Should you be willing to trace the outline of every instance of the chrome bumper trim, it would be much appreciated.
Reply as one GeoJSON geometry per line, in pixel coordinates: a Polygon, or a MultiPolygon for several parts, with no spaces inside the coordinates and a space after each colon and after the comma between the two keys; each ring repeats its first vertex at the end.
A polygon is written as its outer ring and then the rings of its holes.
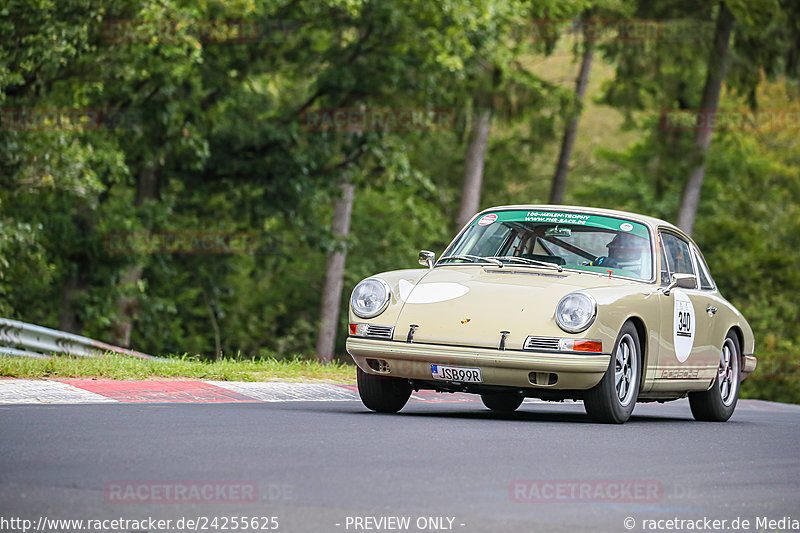
{"type": "Polygon", "coordinates": [[[348,337],[346,344],[347,351],[354,357],[380,357],[437,363],[484,365],[490,367],[535,371],[590,373],[604,373],[608,367],[611,354],[586,355],[582,354],[508,350],[501,351],[497,349],[414,343],[410,344],[392,341],[385,341],[348,337]]]}

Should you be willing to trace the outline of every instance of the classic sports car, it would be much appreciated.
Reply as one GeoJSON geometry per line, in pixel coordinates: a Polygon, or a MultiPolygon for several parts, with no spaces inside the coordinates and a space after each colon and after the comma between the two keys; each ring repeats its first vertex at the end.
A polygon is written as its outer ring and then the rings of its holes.
{"type": "Polygon", "coordinates": [[[428,268],[381,273],[361,281],[351,293],[347,349],[356,362],[358,390],[365,407],[378,412],[398,412],[415,390],[478,393],[487,408],[504,413],[516,410],[526,396],[557,401],[582,399],[589,417],[600,422],[623,423],[630,417],[636,402],[667,401],[687,396],[695,420],[726,421],[735,410],[740,384],[756,367],[753,332],[744,317],[720,294],[695,243],[679,229],[663,220],[613,210],[551,205],[520,205],[489,208],[475,216],[461,231],[437,261],[433,252],[421,250],[418,261],[428,268]]]}

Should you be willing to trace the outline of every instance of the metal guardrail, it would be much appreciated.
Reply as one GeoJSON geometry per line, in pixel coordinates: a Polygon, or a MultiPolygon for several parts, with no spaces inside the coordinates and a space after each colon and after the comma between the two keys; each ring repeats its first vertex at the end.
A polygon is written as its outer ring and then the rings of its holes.
{"type": "Polygon", "coordinates": [[[111,352],[146,359],[157,359],[150,355],[104,343],[93,339],[28,323],[4,318],[0,318],[0,356],[19,356],[37,358],[47,358],[52,354],[63,354],[84,357],[99,357],[111,352]]]}

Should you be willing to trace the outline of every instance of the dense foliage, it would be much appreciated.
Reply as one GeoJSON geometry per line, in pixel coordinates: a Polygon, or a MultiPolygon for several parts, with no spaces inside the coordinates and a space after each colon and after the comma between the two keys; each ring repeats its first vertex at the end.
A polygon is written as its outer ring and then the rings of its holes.
{"type": "MultiPolygon", "coordinates": [[[[624,209],[676,219],[691,132],[664,130],[663,111],[698,108],[710,37],[699,29],[717,10],[719,2],[549,1],[394,2],[349,0],[192,2],[128,0],[111,4],[96,0],[8,0],[0,12],[0,315],[126,344],[148,353],[261,356],[313,355],[326,256],[334,247],[348,247],[342,307],[351,287],[364,276],[384,270],[415,267],[419,248],[441,251],[453,234],[467,142],[476,106],[492,106],[494,115],[486,158],[482,205],[546,202],[560,134],[574,108],[572,86],[579,49],[569,31],[552,40],[534,32],[538,20],[567,21],[591,10],[608,19],[677,21],[689,28],[660,39],[601,41],[570,171],[566,202],[624,209]],[[329,109],[446,110],[454,120],[421,127],[319,128],[308,120],[329,109]],[[211,253],[164,253],[132,238],[158,234],[176,236],[229,235],[248,241],[245,247],[215,245],[211,253]],[[352,220],[346,243],[331,237],[330,222],[340,180],[357,184],[352,220]]],[[[721,108],[778,110],[794,113],[794,126],[715,131],[694,234],[724,295],[742,310],[755,328],[758,353],[768,369],[795,372],[786,380],[768,372],[745,393],[800,401],[796,351],[800,345],[800,141],[797,134],[797,3],[762,0],[730,3],[737,19],[731,70],[721,108]]]]}

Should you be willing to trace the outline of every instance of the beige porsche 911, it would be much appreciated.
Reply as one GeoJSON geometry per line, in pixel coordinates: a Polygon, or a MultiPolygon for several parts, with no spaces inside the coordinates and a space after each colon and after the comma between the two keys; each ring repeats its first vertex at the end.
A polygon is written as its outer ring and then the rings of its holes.
{"type": "Polygon", "coordinates": [[[662,220],[613,210],[551,205],[519,205],[492,208],[477,214],[461,231],[437,261],[433,252],[420,251],[419,262],[428,268],[385,272],[363,280],[352,290],[347,348],[357,364],[358,391],[365,407],[378,412],[396,412],[403,408],[413,391],[422,389],[479,394],[487,408],[502,412],[515,411],[526,397],[558,401],[569,399],[582,400],[589,417],[600,422],[623,423],[630,417],[636,402],[667,401],[688,396],[695,420],[727,421],[735,410],[740,384],[756,367],[753,332],[744,317],[721,295],[696,244],[678,228],[662,220]]]}

